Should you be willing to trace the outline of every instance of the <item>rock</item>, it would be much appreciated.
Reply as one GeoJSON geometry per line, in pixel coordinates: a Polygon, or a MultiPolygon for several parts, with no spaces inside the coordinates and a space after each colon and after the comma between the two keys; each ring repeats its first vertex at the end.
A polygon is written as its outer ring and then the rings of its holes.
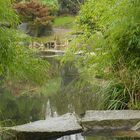
{"type": "Polygon", "coordinates": [[[42,57],[46,58],[44,57],[49,57],[52,56],[50,57],[63,56],[65,53],[65,51],[59,50],[43,50],[45,51],[41,51],[37,54],[41,57],[42,57]]]}
{"type": "Polygon", "coordinates": [[[28,27],[28,23],[21,23],[18,27],[19,30],[25,33],[27,33],[28,27]]]}
{"type": "Polygon", "coordinates": [[[43,138],[41,139],[49,138],[53,137],[53,138],[62,136],[64,135],[77,133],[82,131],[82,127],[77,123],[77,121],[76,117],[72,114],[69,113],[62,116],[53,118],[47,118],[47,120],[42,120],[31,123],[25,124],[26,125],[21,125],[13,127],[10,128],[10,130],[14,131],[20,139],[32,139],[37,140],[43,138]]]}
{"type": "Polygon", "coordinates": [[[125,130],[131,130],[139,121],[140,123],[140,111],[124,110],[114,111],[116,110],[109,111],[110,110],[106,111],[87,111],[85,115],[81,120],[81,123],[85,130],[86,131],[97,131],[95,132],[102,131],[108,131],[125,130]]]}
{"type": "Polygon", "coordinates": [[[140,130],[140,122],[138,122],[135,126],[131,128],[131,130],[136,131],[140,130]]]}
{"type": "Polygon", "coordinates": [[[47,138],[51,139],[55,139],[62,136],[66,135],[73,134],[80,132],[84,132],[83,135],[92,135],[105,136],[126,137],[136,137],[140,138],[140,111],[136,110],[132,111],[133,110],[117,110],[119,111],[113,110],[108,110],[106,111],[88,111],[83,115],[81,116],[81,120],[80,118],[76,118],[74,114],[69,113],[59,117],[51,118],[47,118],[46,120],[42,120],[30,123],[23,125],[7,128],[9,130],[15,133],[16,134],[18,139],[21,140],[32,140],[30,139],[39,140],[43,140],[47,138]]]}

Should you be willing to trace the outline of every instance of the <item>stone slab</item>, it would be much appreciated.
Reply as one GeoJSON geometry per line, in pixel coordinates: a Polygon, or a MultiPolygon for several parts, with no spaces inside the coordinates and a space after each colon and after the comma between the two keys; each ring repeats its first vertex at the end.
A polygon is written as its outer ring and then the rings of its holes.
{"type": "Polygon", "coordinates": [[[13,132],[17,137],[17,139],[24,140],[32,140],[30,139],[39,140],[49,138],[56,138],[60,137],[64,135],[74,134],[77,133],[82,132],[82,128],[78,123],[76,118],[75,115],[74,115],[70,113],[63,115],[63,116],[51,118],[47,118],[46,120],[42,120],[34,122],[29,123],[27,124],[16,126],[7,129],[13,132]]]}
{"type": "Polygon", "coordinates": [[[102,130],[106,130],[104,131],[111,130],[132,130],[140,121],[140,111],[136,110],[116,110],[98,111],[94,111],[90,110],[92,111],[87,111],[84,116],[81,120],[81,123],[85,130],[98,130],[96,131],[102,130]]]}
{"type": "Polygon", "coordinates": [[[82,128],[77,122],[77,121],[76,117],[72,114],[69,113],[64,115],[63,116],[51,118],[52,117],[45,119],[47,120],[42,120],[34,122],[33,122],[26,124],[13,127],[9,128],[12,130],[14,130],[20,132],[63,132],[74,131],[72,132],[79,130],[83,129],[82,128]]]}
{"type": "Polygon", "coordinates": [[[109,137],[115,138],[113,137],[118,138],[123,138],[124,139],[125,138],[129,140],[132,138],[132,140],[135,138],[137,139],[135,140],[139,140],[140,138],[140,131],[136,131],[128,130],[124,131],[126,130],[122,131],[123,130],[119,131],[121,130],[118,130],[114,131],[87,131],[82,134],[85,136],[91,137],[90,136],[92,137],[93,135],[94,137],[97,136],[97,137],[100,136],[107,137],[111,138],[109,137]]]}
{"type": "Polygon", "coordinates": [[[127,137],[125,136],[134,137],[139,137],[140,139],[140,111],[138,110],[118,110],[96,111],[91,111],[86,111],[85,115],[80,118],[78,118],[73,114],[69,113],[59,117],[51,118],[47,118],[47,120],[42,120],[26,124],[8,128],[8,130],[12,131],[12,132],[16,133],[17,137],[20,140],[32,140],[30,139],[39,140],[49,138],[49,139],[53,139],[66,135],[73,134],[81,132],[85,135],[100,135],[120,137],[127,137]]]}

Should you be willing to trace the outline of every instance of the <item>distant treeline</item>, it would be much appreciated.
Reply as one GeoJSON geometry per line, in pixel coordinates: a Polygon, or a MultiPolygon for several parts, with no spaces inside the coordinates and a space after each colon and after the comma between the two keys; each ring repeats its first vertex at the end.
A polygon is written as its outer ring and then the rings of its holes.
{"type": "Polygon", "coordinates": [[[16,0],[17,2],[26,1],[40,1],[44,3],[45,4],[51,5],[52,6],[57,10],[57,14],[59,15],[70,14],[74,15],[77,14],[80,9],[81,4],[83,4],[85,0],[16,0]]]}

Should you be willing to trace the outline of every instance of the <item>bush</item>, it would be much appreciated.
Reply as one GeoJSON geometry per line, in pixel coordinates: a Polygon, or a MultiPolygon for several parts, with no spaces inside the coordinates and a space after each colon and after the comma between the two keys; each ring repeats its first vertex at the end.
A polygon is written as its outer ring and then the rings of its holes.
{"type": "Polygon", "coordinates": [[[80,61],[81,70],[82,74],[88,75],[88,77],[94,77],[104,79],[107,81],[112,81],[110,82],[114,84],[109,84],[109,88],[104,88],[105,90],[104,92],[101,88],[102,93],[105,92],[106,96],[110,95],[107,102],[109,103],[107,109],[110,105],[112,109],[116,109],[129,108],[136,109],[140,108],[138,104],[140,100],[140,79],[138,75],[140,74],[140,35],[139,37],[140,31],[140,14],[139,16],[140,10],[140,0],[111,0],[113,1],[105,0],[88,0],[82,7],[77,18],[77,30],[83,31],[83,35],[80,35],[80,38],[76,39],[81,43],[79,47],[75,48],[77,51],[82,49],[85,53],[80,61]],[[115,107],[111,106],[111,100],[115,103],[115,107]],[[123,99],[122,104],[116,105],[116,104],[123,99]],[[90,52],[94,52],[94,54],[90,52]]]}
{"type": "Polygon", "coordinates": [[[55,14],[56,16],[59,9],[59,7],[58,0],[41,0],[43,4],[50,6],[51,6],[54,16],[55,14]]]}
{"type": "Polygon", "coordinates": [[[81,5],[83,4],[85,0],[58,0],[60,7],[59,13],[62,14],[70,14],[74,15],[77,14],[80,9],[81,5]]]}
{"type": "Polygon", "coordinates": [[[23,40],[20,33],[16,31],[15,26],[17,26],[18,22],[19,22],[18,17],[15,12],[12,8],[12,5],[11,0],[4,0],[6,1],[0,0],[0,5],[2,6],[0,9],[0,18],[1,22],[5,23],[6,22],[10,23],[11,28],[4,27],[0,27],[0,71],[1,81],[4,80],[10,79],[12,81],[22,81],[39,85],[44,83],[48,78],[47,70],[48,72],[48,63],[40,59],[35,57],[32,51],[25,47],[26,46],[21,46],[19,42],[23,42],[23,40]],[[37,75],[41,75],[39,77],[35,76],[37,75]]]}

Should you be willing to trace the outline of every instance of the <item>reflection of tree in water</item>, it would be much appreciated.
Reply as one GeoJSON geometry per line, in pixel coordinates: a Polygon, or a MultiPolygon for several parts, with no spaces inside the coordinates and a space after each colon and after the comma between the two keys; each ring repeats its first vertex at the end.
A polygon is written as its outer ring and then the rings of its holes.
{"type": "Polygon", "coordinates": [[[50,99],[51,103],[56,109],[58,113],[59,114],[63,114],[69,112],[75,112],[79,114],[83,114],[86,110],[97,109],[98,109],[98,98],[95,93],[96,93],[96,87],[94,90],[93,86],[82,78],[80,76],[77,69],[76,68],[73,63],[66,63],[64,67],[61,70],[61,86],[59,90],[60,91],[56,91],[56,94],[51,95],[50,99]]]}
{"type": "Polygon", "coordinates": [[[58,140],[85,140],[83,136],[82,137],[81,133],[79,133],[77,134],[65,136],[62,137],[57,139],[58,140]]]}
{"type": "Polygon", "coordinates": [[[23,95],[19,97],[14,96],[10,93],[6,91],[3,89],[1,89],[0,96],[0,121],[2,121],[11,120],[5,124],[11,125],[12,122],[14,126],[15,122],[17,124],[27,123],[28,122],[37,120],[42,119],[44,119],[45,115],[44,117],[45,111],[45,107],[43,110],[43,106],[45,103],[45,99],[39,95],[35,95],[31,97],[30,97],[27,95],[23,95]]]}
{"type": "Polygon", "coordinates": [[[74,66],[73,62],[67,62],[63,67],[61,70],[62,85],[62,89],[63,88],[66,86],[68,86],[68,85],[79,77],[78,71],[76,67],[74,66]]]}
{"type": "Polygon", "coordinates": [[[100,137],[102,136],[93,137],[95,136],[91,136],[89,137],[85,137],[85,140],[139,140],[139,138],[118,138],[108,137],[110,136],[106,137],[100,137]]]}
{"type": "Polygon", "coordinates": [[[80,134],[73,134],[75,135],[64,136],[60,138],[56,139],[59,140],[139,140],[139,138],[115,138],[107,136],[108,137],[98,136],[89,136],[91,137],[87,136],[83,136],[80,134]]]}

